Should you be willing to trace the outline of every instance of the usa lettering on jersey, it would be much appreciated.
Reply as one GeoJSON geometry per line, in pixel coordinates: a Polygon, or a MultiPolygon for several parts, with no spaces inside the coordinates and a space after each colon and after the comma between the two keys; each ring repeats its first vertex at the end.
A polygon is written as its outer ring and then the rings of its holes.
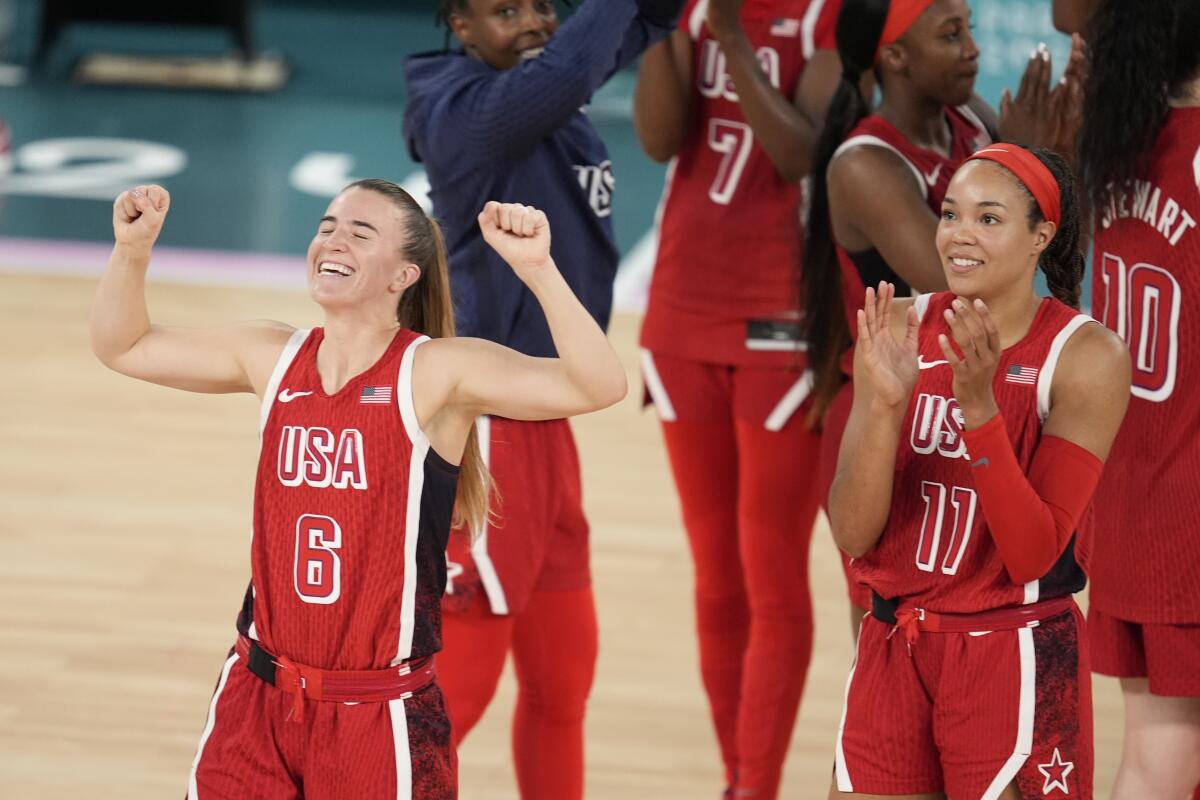
{"type": "MultiPolygon", "coordinates": [[[[700,68],[697,75],[697,87],[702,96],[712,99],[723,97],[736,104],[739,100],[733,80],[727,71],[727,60],[718,42],[711,39],[703,41],[700,62],[700,68]]],[[[756,56],[763,71],[772,86],[778,91],[781,86],[781,59],[778,50],[770,46],[761,46],[756,51],[756,56]]]]}
{"type": "Polygon", "coordinates": [[[587,196],[589,205],[597,216],[601,218],[609,217],[612,212],[612,202],[615,179],[611,160],[606,160],[598,165],[577,165],[573,167],[580,185],[587,196]]]}
{"type": "Polygon", "coordinates": [[[925,455],[936,453],[951,459],[969,459],[963,434],[965,427],[965,417],[956,399],[922,392],[917,399],[910,438],[910,442],[914,452],[925,455]]]}
{"type": "Polygon", "coordinates": [[[344,429],[336,435],[326,427],[284,426],[280,434],[278,458],[278,477],[282,485],[290,487],[305,485],[314,488],[326,488],[367,490],[368,486],[362,433],[356,429],[344,429]]]}

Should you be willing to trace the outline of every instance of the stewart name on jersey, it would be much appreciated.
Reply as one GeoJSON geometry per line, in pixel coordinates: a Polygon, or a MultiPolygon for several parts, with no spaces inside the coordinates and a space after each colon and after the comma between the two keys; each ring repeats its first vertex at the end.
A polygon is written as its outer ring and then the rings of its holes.
{"type": "Polygon", "coordinates": [[[427,337],[401,329],[377,363],[330,396],[324,391],[315,361],[324,330],[297,331],[281,355],[263,398],[260,458],[255,492],[251,583],[238,623],[239,632],[260,641],[268,651],[319,668],[341,670],[381,669],[408,659],[428,656],[440,649],[440,600],[446,580],[445,554],[459,471],[431,449],[418,424],[412,398],[412,368],[415,350],[427,337]]]}
{"type": "MultiPolygon", "coordinates": [[[[993,543],[975,488],[974,470],[990,468],[988,464],[971,461],[962,432],[965,418],[954,396],[952,371],[938,345],[938,334],[951,335],[943,314],[955,297],[947,292],[921,296],[915,301],[921,317],[919,340],[919,377],[903,423],[895,467],[891,509],[885,530],[875,548],[851,564],[857,578],[885,598],[903,597],[917,606],[944,613],[969,613],[1036,602],[1080,591],[1085,578],[1074,558],[1074,539],[1046,576],[1024,585],[1013,584],[993,543]]],[[[992,387],[1018,462],[1027,474],[1049,413],[1050,390],[1060,354],[1071,334],[1093,319],[1052,298],[1044,298],[1027,335],[1002,353],[992,387]],[[1037,375],[1033,382],[1006,380],[1009,375],[1037,375]]]]}

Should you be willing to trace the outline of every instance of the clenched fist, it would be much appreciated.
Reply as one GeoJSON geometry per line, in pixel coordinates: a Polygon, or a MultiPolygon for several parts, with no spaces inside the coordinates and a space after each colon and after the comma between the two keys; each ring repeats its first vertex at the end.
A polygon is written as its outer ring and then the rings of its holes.
{"type": "Polygon", "coordinates": [[[551,237],[549,223],[545,213],[533,207],[489,201],[477,218],[486,242],[511,266],[518,277],[525,281],[538,271],[551,265],[550,250],[551,237]]]}
{"type": "Polygon", "coordinates": [[[169,193],[162,187],[157,185],[135,187],[119,195],[114,202],[113,217],[113,225],[116,242],[122,245],[148,249],[152,247],[160,234],[170,203],[169,193]]]}

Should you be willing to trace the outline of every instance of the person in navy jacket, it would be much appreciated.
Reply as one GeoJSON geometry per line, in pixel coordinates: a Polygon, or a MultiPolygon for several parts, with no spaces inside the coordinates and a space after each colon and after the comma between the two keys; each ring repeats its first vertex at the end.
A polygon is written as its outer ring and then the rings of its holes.
{"type": "MultiPolygon", "coordinates": [[[[409,57],[405,72],[408,100],[403,127],[410,154],[428,170],[434,212],[446,232],[458,335],[486,338],[532,356],[551,357],[557,352],[547,322],[534,297],[488,248],[474,219],[486,200],[520,202],[544,209],[555,228],[552,253],[568,283],[597,322],[607,327],[619,257],[612,226],[614,173],[606,148],[587,116],[587,104],[607,79],[673,30],[683,0],[585,0],[561,26],[551,0],[440,0],[439,19],[462,47],[409,57]]],[[[583,721],[597,653],[596,615],[590,577],[587,522],[583,514],[578,456],[567,420],[528,422],[492,417],[479,420],[480,442],[499,495],[493,498],[494,515],[484,529],[453,537],[448,555],[451,580],[443,603],[445,648],[439,664],[457,743],[468,733],[489,705],[509,650],[513,653],[519,687],[513,730],[514,761],[522,799],[583,797],[583,721]]]]}

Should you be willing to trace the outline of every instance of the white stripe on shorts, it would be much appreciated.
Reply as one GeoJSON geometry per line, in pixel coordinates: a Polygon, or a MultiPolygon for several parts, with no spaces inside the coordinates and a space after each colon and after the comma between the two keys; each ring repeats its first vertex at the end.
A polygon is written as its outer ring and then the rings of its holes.
{"type": "MultiPolygon", "coordinates": [[[[471,549],[471,552],[492,613],[498,615],[507,615],[509,611],[506,595],[497,570],[488,551],[489,527],[486,514],[471,549]]],[[[490,451],[491,447],[491,417],[482,416],[476,419],[477,439],[483,464],[487,467],[491,467],[490,451]]]]}
{"type": "Polygon", "coordinates": [[[399,698],[388,701],[390,715],[392,727],[395,761],[395,771],[397,787],[396,794],[396,800],[412,800],[413,796],[412,787],[412,763],[407,724],[407,717],[403,699],[399,698]]]}
{"type": "Polygon", "coordinates": [[[209,712],[205,727],[202,733],[190,773],[187,800],[199,800],[197,781],[197,770],[207,741],[215,727],[216,707],[219,699],[226,685],[228,677],[233,666],[240,659],[235,652],[225,663],[218,684],[211,699],[209,712]]]}
{"type": "Polygon", "coordinates": [[[1013,780],[1022,766],[1028,758],[1032,750],[1036,704],[1036,662],[1032,628],[1027,627],[1016,630],[1018,638],[1020,662],[1020,684],[1018,718],[1018,727],[1014,751],[982,796],[980,800],[996,800],[1013,780]]]}
{"type": "Polygon", "coordinates": [[[811,369],[806,369],[773,410],[768,416],[764,426],[768,431],[777,432],[781,430],[810,394],[815,382],[814,375],[811,369]]]}
{"type": "Polygon", "coordinates": [[[641,348],[641,362],[643,377],[647,389],[661,421],[666,422],[674,422],[678,420],[675,410],[653,360],[653,354],[647,349],[641,348]]]}
{"type": "Polygon", "coordinates": [[[843,738],[848,708],[848,698],[858,659],[862,641],[862,631],[868,614],[860,621],[856,646],[855,660],[850,669],[845,688],[843,711],[839,725],[836,745],[835,762],[835,773],[837,788],[840,792],[854,792],[853,785],[849,773],[845,757],[843,745],[843,738]]]}

